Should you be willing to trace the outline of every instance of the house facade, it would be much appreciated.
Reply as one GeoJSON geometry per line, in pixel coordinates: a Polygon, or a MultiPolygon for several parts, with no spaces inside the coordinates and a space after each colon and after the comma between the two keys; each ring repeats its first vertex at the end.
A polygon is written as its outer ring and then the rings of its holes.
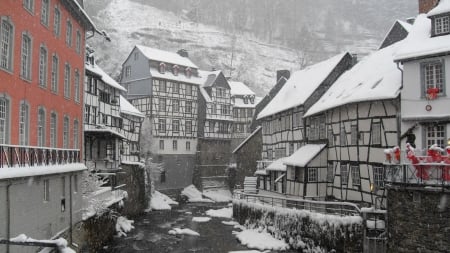
{"type": "MultiPolygon", "coordinates": [[[[81,220],[81,174],[87,168],[81,163],[82,153],[83,92],[85,44],[85,35],[87,31],[95,32],[95,27],[77,1],[57,0],[59,1],[3,1],[0,7],[0,84],[0,168],[0,202],[5,203],[0,206],[0,238],[11,238],[23,233],[37,239],[51,239],[66,231],[70,241],[72,228],[74,224],[81,220]]],[[[0,252],[35,252],[37,248],[0,245],[0,252]]]]}
{"type": "Polygon", "coordinates": [[[198,67],[190,61],[186,51],[181,50],[177,53],[173,53],[143,46],[135,46],[122,66],[121,84],[128,90],[126,97],[146,118],[143,123],[141,145],[145,150],[141,151],[151,156],[155,162],[164,164],[155,179],[156,189],[181,189],[192,183],[192,175],[196,157],[198,130],[198,105],[199,87],[205,80],[199,76],[198,67]]]}
{"type": "Polygon", "coordinates": [[[123,124],[123,120],[120,109],[120,96],[121,92],[126,92],[126,90],[100,68],[95,62],[93,50],[89,48],[86,58],[86,76],[85,80],[84,129],[84,158],[86,163],[90,170],[97,172],[110,173],[118,170],[121,162],[121,149],[123,141],[126,137],[122,134],[123,124]]]}
{"type": "Polygon", "coordinates": [[[121,94],[120,99],[120,115],[123,121],[122,126],[121,132],[125,139],[123,140],[120,152],[121,154],[121,163],[135,163],[141,161],[140,156],[140,135],[141,131],[142,123],[145,117],[145,115],[138,110],[127,100],[121,94]]]}
{"type": "Polygon", "coordinates": [[[202,188],[222,186],[226,186],[224,174],[226,169],[230,162],[231,156],[231,145],[233,124],[233,120],[231,96],[231,89],[229,84],[222,71],[200,71],[200,74],[205,80],[199,91],[199,134],[196,164],[196,178],[194,182],[198,188],[202,188]]]}
{"type": "Polygon", "coordinates": [[[308,111],[305,116],[309,128],[308,143],[317,142],[327,144],[327,163],[317,173],[326,190],[316,197],[361,203],[386,207],[385,199],[384,174],[385,149],[393,148],[399,141],[399,114],[400,102],[399,97],[401,86],[401,73],[393,61],[394,55],[402,42],[398,42],[392,45],[379,50],[364,58],[349,70],[340,76],[328,90],[308,111]],[[319,122],[319,129],[314,121],[319,122]],[[318,134],[312,129],[318,129],[318,134]]]}
{"type": "Polygon", "coordinates": [[[255,113],[255,108],[260,99],[256,97],[256,95],[248,86],[241,82],[229,81],[231,95],[231,99],[233,106],[233,117],[234,121],[233,126],[232,145],[233,149],[236,147],[246,138],[252,133],[251,126],[252,121],[255,113]]]}
{"type": "MultiPolygon", "coordinates": [[[[294,191],[287,193],[287,186],[288,180],[286,176],[287,168],[283,161],[287,157],[291,156],[296,151],[307,143],[307,130],[303,115],[326,91],[339,76],[351,66],[352,62],[351,54],[345,53],[311,66],[305,69],[293,73],[277,94],[258,115],[257,118],[261,124],[262,128],[262,160],[259,161],[257,173],[260,179],[259,185],[260,189],[279,193],[296,195],[294,191]]],[[[324,125],[324,120],[322,119],[317,122],[317,129],[313,128],[314,131],[318,130],[319,125],[324,125]]],[[[289,176],[294,173],[288,172],[289,176]]]]}

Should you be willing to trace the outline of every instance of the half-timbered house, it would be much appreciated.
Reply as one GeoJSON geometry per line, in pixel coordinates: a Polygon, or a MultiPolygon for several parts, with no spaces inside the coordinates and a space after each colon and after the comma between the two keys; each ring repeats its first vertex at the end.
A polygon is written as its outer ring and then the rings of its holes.
{"type": "Polygon", "coordinates": [[[121,83],[128,90],[126,97],[134,106],[146,116],[143,125],[141,140],[143,148],[148,147],[143,152],[152,156],[155,162],[163,164],[159,179],[155,183],[157,189],[179,189],[191,184],[197,146],[198,100],[199,86],[204,84],[204,78],[199,77],[198,67],[190,61],[186,51],[181,50],[177,53],[170,52],[138,45],[134,47],[130,54],[123,64],[122,68],[121,83]]]}
{"type": "MultiPolygon", "coordinates": [[[[222,71],[200,71],[200,75],[205,79],[199,90],[199,128],[198,132],[199,138],[198,142],[197,165],[197,179],[206,178],[212,184],[224,185],[224,172],[230,162],[231,154],[231,145],[233,121],[232,106],[230,88],[228,81],[222,71]]],[[[194,181],[198,187],[204,187],[206,180],[194,181]]]]}
{"type": "Polygon", "coordinates": [[[85,67],[86,71],[85,85],[84,122],[84,154],[84,158],[86,163],[91,170],[98,172],[110,173],[118,170],[121,162],[120,149],[122,146],[122,142],[125,137],[121,132],[123,127],[123,120],[120,114],[120,93],[127,90],[119,84],[101,69],[95,62],[94,54],[92,49],[88,48],[85,67]]]}
{"type": "MultiPolygon", "coordinates": [[[[294,154],[294,152],[307,143],[305,123],[303,117],[304,113],[323,95],[334,81],[351,66],[353,60],[351,55],[347,53],[342,53],[327,60],[308,67],[306,69],[294,72],[286,83],[277,94],[258,115],[257,119],[259,120],[262,126],[263,142],[262,159],[259,163],[259,167],[257,172],[260,176],[260,188],[264,190],[273,191],[280,193],[295,194],[295,192],[286,192],[286,186],[287,180],[293,180],[296,178],[286,178],[286,166],[283,161],[287,157],[294,154]]],[[[319,125],[324,126],[324,118],[317,118],[317,128],[312,128],[319,133],[319,125]]]]}
{"type": "Polygon", "coordinates": [[[398,128],[399,96],[401,85],[401,73],[392,59],[401,41],[373,53],[360,61],[351,69],[343,74],[313,106],[309,109],[305,115],[307,127],[309,130],[308,143],[317,142],[327,144],[327,164],[314,173],[318,175],[317,183],[327,186],[325,191],[317,192],[317,198],[329,197],[343,201],[363,202],[374,204],[377,198],[384,196],[383,169],[385,158],[384,150],[398,144],[398,128]]]}
{"type": "Polygon", "coordinates": [[[127,163],[132,163],[140,162],[140,146],[139,142],[140,140],[141,126],[144,119],[145,115],[138,110],[121,95],[120,98],[120,115],[122,119],[122,124],[121,133],[125,138],[122,143],[121,150],[120,148],[121,156],[121,160],[122,164],[127,163]]]}

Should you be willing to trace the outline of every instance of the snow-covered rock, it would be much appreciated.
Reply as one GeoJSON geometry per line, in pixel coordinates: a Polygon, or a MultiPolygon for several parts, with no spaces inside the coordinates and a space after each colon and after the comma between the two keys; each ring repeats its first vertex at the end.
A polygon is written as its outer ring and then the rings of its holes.
{"type": "Polygon", "coordinates": [[[193,185],[191,185],[187,187],[181,192],[182,195],[187,197],[189,202],[213,202],[212,200],[203,198],[203,196],[201,192],[193,185]]]}
{"type": "Polygon", "coordinates": [[[133,228],[134,230],[134,226],[132,224],[135,222],[132,220],[128,220],[126,217],[120,216],[117,218],[116,225],[116,231],[118,236],[126,236],[126,233],[130,232],[133,228]]]}
{"type": "Polygon", "coordinates": [[[175,228],[171,230],[170,229],[168,233],[172,235],[176,235],[180,234],[181,236],[181,234],[195,236],[200,236],[200,234],[199,233],[194,231],[190,229],[185,228],[183,229],[179,228],[175,228]]]}
{"type": "Polygon", "coordinates": [[[150,209],[153,210],[171,210],[171,206],[169,205],[178,205],[178,202],[175,201],[169,198],[168,196],[161,193],[157,191],[155,191],[152,195],[152,197],[150,203],[150,209]]]}
{"type": "Polygon", "coordinates": [[[212,219],[209,217],[193,217],[192,221],[194,222],[198,222],[200,223],[204,222],[208,222],[212,219]]]}
{"type": "Polygon", "coordinates": [[[244,245],[251,248],[262,250],[287,250],[291,247],[287,243],[281,240],[276,239],[268,233],[264,231],[261,232],[257,230],[245,230],[241,232],[236,232],[234,233],[238,240],[244,245]]]}
{"type": "Polygon", "coordinates": [[[228,207],[227,208],[217,209],[218,210],[211,209],[207,211],[206,212],[207,215],[212,217],[227,218],[232,218],[233,212],[232,208],[228,207]]]}

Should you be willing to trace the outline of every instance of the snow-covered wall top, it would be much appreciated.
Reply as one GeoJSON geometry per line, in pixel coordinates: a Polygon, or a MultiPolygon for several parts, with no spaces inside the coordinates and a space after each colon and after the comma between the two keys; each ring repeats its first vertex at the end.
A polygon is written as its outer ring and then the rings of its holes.
{"type": "Polygon", "coordinates": [[[324,111],[330,109],[347,104],[357,102],[396,98],[399,94],[401,85],[401,73],[393,59],[395,52],[403,42],[399,42],[390,46],[375,52],[365,58],[358,63],[351,69],[340,76],[338,79],[328,90],[307,112],[304,116],[310,116],[324,111]]]}
{"type": "Polygon", "coordinates": [[[241,82],[231,81],[229,83],[231,89],[230,91],[232,96],[239,95],[243,95],[243,96],[247,95],[254,96],[255,94],[248,86],[241,82]]]}
{"type": "Polygon", "coordinates": [[[431,20],[427,18],[426,14],[420,14],[416,19],[414,24],[408,36],[405,40],[405,42],[402,46],[397,52],[394,59],[397,61],[403,61],[414,58],[423,57],[430,55],[441,54],[439,53],[450,52],[450,36],[448,35],[431,37],[431,20]]]}
{"type": "Polygon", "coordinates": [[[450,12],[450,0],[440,0],[439,4],[435,8],[428,12],[427,17],[428,15],[428,17],[445,13],[450,12]]]}
{"type": "Polygon", "coordinates": [[[273,115],[286,110],[302,105],[328,76],[344,57],[347,53],[342,53],[331,58],[308,67],[302,70],[293,73],[285,85],[281,89],[279,92],[265,108],[258,114],[258,119],[273,115]]]}
{"type": "Polygon", "coordinates": [[[145,115],[137,109],[122,96],[120,96],[120,112],[123,113],[136,116],[141,118],[145,117],[145,115]]]}
{"type": "Polygon", "coordinates": [[[136,45],[137,48],[150,60],[180,65],[197,69],[198,68],[189,58],[181,56],[179,54],[154,48],[152,48],[140,45],[136,45]]]}

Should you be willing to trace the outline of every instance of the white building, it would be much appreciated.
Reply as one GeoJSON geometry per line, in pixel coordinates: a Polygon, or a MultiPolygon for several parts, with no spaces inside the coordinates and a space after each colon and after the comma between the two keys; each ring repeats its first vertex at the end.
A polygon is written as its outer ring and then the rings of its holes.
{"type": "Polygon", "coordinates": [[[233,139],[240,139],[241,141],[251,134],[250,128],[254,115],[256,106],[260,99],[256,97],[256,95],[248,86],[241,82],[229,81],[229,83],[231,90],[231,99],[233,106],[233,117],[234,121],[233,132],[233,139]]]}

